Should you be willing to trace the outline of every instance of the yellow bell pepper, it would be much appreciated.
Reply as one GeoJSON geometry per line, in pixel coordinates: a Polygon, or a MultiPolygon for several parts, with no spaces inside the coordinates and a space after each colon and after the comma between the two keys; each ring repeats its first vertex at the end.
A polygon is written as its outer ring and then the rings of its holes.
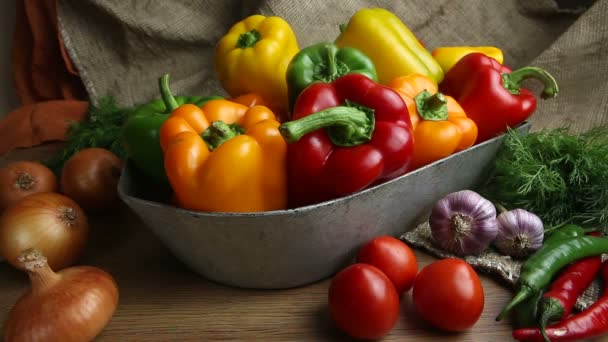
{"type": "Polygon", "coordinates": [[[269,107],[287,111],[288,105],[288,94],[286,76],[286,71],[289,63],[299,49],[295,34],[290,26],[284,19],[275,16],[267,17],[260,15],[252,15],[237,23],[219,40],[214,53],[214,66],[219,80],[221,84],[231,97],[237,97],[244,94],[251,93],[259,94],[265,101],[269,102],[269,107]]]}
{"type": "Polygon", "coordinates": [[[175,202],[181,207],[186,209],[211,212],[254,212],[286,209],[287,202],[286,144],[278,129],[280,125],[273,112],[264,106],[258,105],[250,107],[227,100],[213,100],[206,103],[202,108],[189,104],[178,106],[160,128],[160,140],[164,155],[165,170],[174,193],[175,202]]]}
{"type": "Polygon", "coordinates": [[[468,54],[476,52],[482,53],[489,57],[493,58],[502,64],[504,58],[502,50],[496,47],[490,46],[448,46],[444,47],[438,47],[432,51],[432,55],[446,74],[460,59],[468,54]]]}
{"type": "Polygon", "coordinates": [[[438,85],[444,78],[443,71],[430,53],[404,23],[394,14],[384,8],[366,8],[360,10],[353,15],[334,43],[340,47],[350,46],[359,49],[371,59],[375,65],[380,84],[387,84],[397,77],[415,73],[429,77],[438,85]]]}

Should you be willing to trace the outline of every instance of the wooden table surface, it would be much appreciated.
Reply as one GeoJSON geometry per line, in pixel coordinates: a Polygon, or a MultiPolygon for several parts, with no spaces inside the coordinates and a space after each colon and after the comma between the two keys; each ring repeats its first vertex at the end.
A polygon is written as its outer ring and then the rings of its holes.
{"type": "MultiPolygon", "coordinates": [[[[326,279],[315,284],[288,290],[268,291],[235,289],[208,281],[192,272],[175,258],[129,209],[124,208],[111,216],[89,218],[92,234],[88,250],[79,263],[100,267],[110,272],[116,278],[120,291],[119,306],[112,320],[96,341],[224,341],[228,340],[251,341],[342,341],[349,340],[334,327],[328,315],[327,304],[327,292],[330,281],[326,279]]],[[[420,320],[415,313],[411,304],[411,291],[404,296],[400,319],[385,341],[512,341],[510,320],[495,322],[494,317],[513,295],[493,279],[481,274],[485,296],[485,306],[483,314],[475,326],[465,333],[451,334],[438,332],[420,320]]],[[[15,300],[29,287],[27,276],[4,263],[0,263],[0,321],[4,321],[15,300]]],[[[0,158],[0,166],[14,160],[39,160],[58,148],[54,144],[35,148],[14,151],[0,158]]],[[[420,269],[437,259],[416,251],[420,269]]]]}

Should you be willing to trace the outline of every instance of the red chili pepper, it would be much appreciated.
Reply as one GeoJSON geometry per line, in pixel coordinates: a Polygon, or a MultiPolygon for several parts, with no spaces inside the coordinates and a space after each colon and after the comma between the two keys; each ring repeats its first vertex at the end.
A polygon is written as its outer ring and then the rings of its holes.
{"type": "Polygon", "coordinates": [[[440,86],[441,92],[455,98],[469,117],[477,124],[479,131],[476,143],[482,142],[505,132],[508,127],[515,127],[522,123],[532,115],[536,109],[536,98],[532,92],[521,87],[522,80],[530,78],[534,78],[543,82],[544,86],[541,96],[544,99],[555,97],[559,90],[557,83],[553,77],[545,70],[535,67],[524,67],[513,71],[482,53],[471,53],[459,60],[446,74],[440,86]]]}
{"type": "Polygon", "coordinates": [[[600,256],[596,256],[582,259],[569,266],[560,277],[553,282],[550,291],[544,294],[539,303],[539,322],[541,331],[545,329],[547,323],[560,320],[569,316],[578,298],[586,289],[591,284],[600,268],[602,261],[600,256]]]}
{"type": "Polygon", "coordinates": [[[375,82],[364,75],[356,74],[348,74],[337,79],[331,83],[316,83],[309,86],[299,95],[294,107],[292,121],[281,124],[280,131],[288,143],[287,160],[289,199],[291,207],[313,204],[351,194],[372,185],[383,182],[404,174],[407,170],[413,155],[413,132],[408,110],[404,101],[393,89],[375,82]]]}
{"type": "MultiPolygon", "coordinates": [[[[546,329],[547,338],[554,342],[561,341],[579,341],[583,339],[595,337],[608,333],[608,287],[607,285],[602,296],[586,310],[578,314],[572,316],[554,325],[550,326],[546,329]]],[[[515,330],[512,335],[516,340],[523,341],[548,341],[543,338],[540,328],[524,328],[515,330]]],[[[608,283],[608,261],[604,261],[601,267],[602,276],[605,283],[608,283]]]]}

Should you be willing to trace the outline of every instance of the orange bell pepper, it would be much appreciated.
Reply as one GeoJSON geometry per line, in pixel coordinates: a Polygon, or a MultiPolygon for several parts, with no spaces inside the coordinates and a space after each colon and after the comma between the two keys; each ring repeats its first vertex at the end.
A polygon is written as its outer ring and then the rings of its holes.
{"type": "Polygon", "coordinates": [[[276,115],[278,122],[283,122],[287,119],[287,115],[286,111],[280,109],[275,106],[270,105],[269,102],[264,99],[261,95],[254,93],[248,93],[235,97],[226,99],[237,103],[244,105],[248,107],[252,107],[256,105],[260,105],[268,107],[276,115]]]}
{"type": "Polygon", "coordinates": [[[477,137],[477,127],[474,121],[467,117],[465,112],[454,98],[438,93],[438,87],[432,79],[420,74],[411,74],[395,78],[389,83],[390,87],[399,93],[407,105],[414,132],[414,154],[412,162],[413,169],[418,168],[470,147],[474,144],[477,137]]]}
{"type": "Polygon", "coordinates": [[[258,94],[252,93],[247,93],[236,97],[230,98],[227,99],[227,100],[238,103],[244,105],[248,107],[252,107],[256,105],[268,106],[267,102],[258,94]]]}
{"type": "Polygon", "coordinates": [[[278,129],[280,124],[271,110],[264,106],[258,105],[250,107],[227,100],[213,100],[208,102],[201,108],[194,105],[183,105],[176,108],[160,128],[160,141],[164,154],[165,170],[179,206],[191,210],[215,212],[255,212],[285,209],[287,204],[286,153],[287,146],[278,129]]]}

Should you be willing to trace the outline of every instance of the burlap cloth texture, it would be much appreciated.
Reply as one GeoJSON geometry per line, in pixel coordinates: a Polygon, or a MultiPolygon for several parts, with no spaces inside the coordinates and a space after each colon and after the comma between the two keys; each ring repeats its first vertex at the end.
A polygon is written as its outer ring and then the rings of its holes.
{"type": "Polygon", "coordinates": [[[533,129],[569,124],[577,131],[608,122],[608,57],[608,0],[578,1],[579,5],[590,3],[589,8],[560,8],[556,2],[549,0],[433,0],[384,1],[360,0],[331,1],[327,0],[248,0],[149,1],[141,0],[60,0],[58,8],[60,32],[72,61],[75,65],[92,101],[111,94],[121,103],[127,105],[137,104],[158,97],[157,78],[164,72],[171,73],[172,88],[176,94],[210,95],[224,93],[215,76],[212,63],[213,49],[219,38],[237,21],[253,13],[281,16],[292,25],[301,48],[320,41],[333,41],[339,33],[339,25],[346,22],[358,9],[365,7],[384,7],[398,15],[429,49],[445,45],[493,45],[505,50],[505,63],[514,68],[529,65],[545,68],[555,76],[561,88],[558,98],[540,103],[532,121],[533,129]]]}

